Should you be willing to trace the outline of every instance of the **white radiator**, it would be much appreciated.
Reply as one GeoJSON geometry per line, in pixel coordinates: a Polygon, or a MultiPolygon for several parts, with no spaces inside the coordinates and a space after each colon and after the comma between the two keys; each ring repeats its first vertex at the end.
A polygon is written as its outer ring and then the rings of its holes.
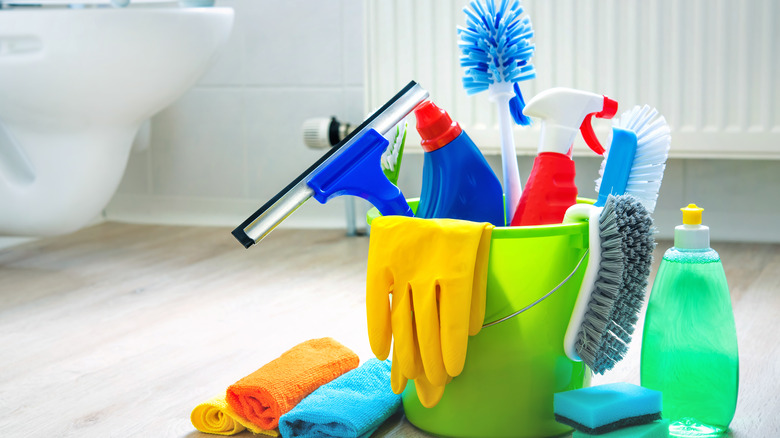
{"type": "MultiPolygon", "coordinates": [[[[780,19],[780,3],[775,0],[646,0],[525,0],[523,4],[535,30],[536,55],[532,58],[538,77],[520,84],[526,101],[542,90],[559,85],[608,95],[620,103],[618,114],[640,103],[657,107],[672,127],[671,157],[726,158],[780,158],[780,92],[778,86],[780,67],[780,36],[776,26],[780,19]]],[[[485,153],[500,153],[495,105],[483,93],[468,97],[461,84],[463,69],[459,66],[456,26],[466,24],[462,10],[467,2],[462,0],[368,0],[367,5],[367,82],[367,108],[377,108],[412,78],[431,92],[431,98],[458,121],[485,153]]],[[[515,141],[519,154],[535,154],[539,127],[515,128],[515,141]]],[[[609,121],[593,121],[600,138],[605,142],[609,121]]],[[[579,154],[589,153],[580,139],[574,150],[579,154]]],[[[419,137],[413,137],[410,144],[419,144],[419,137]]]]}

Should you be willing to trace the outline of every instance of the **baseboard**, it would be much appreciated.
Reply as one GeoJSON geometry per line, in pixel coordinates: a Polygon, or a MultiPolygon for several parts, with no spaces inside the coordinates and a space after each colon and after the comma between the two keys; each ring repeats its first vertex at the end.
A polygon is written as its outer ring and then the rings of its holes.
{"type": "MultiPolygon", "coordinates": [[[[105,220],[135,223],[146,223],[176,225],[220,226],[234,227],[240,224],[264,202],[238,199],[183,198],[177,197],[146,196],[117,194],[105,210],[105,220]]],[[[711,241],[739,242],[780,243],[780,227],[775,227],[776,217],[771,214],[719,211],[710,210],[706,217],[706,225],[711,227],[711,241]]],[[[345,206],[342,198],[337,198],[323,205],[311,199],[283,222],[280,228],[334,229],[346,228],[345,206]]],[[[679,209],[658,209],[652,214],[657,231],[656,239],[673,239],[674,228],[681,223],[681,214],[679,209]]],[[[365,212],[362,202],[357,209],[357,228],[363,228],[365,212]]]]}
{"type": "Polygon", "coordinates": [[[0,250],[8,248],[30,242],[38,239],[34,237],[0,237],[0,250]]]}
{"type": "MultiPolygon", "coordinates": [[[[259,208],[266,200],[253,201],[240,199],[193,198],[116,194],[104,211],[105,220],[134,223],[147,223],[171,225],[214,226],[236,227],[259,208]]],[[[323,205],[311,199],[286,219],[279,227],[284,228],[332,229],[346,228],[345,207],[342,199],[337,198],[323,205]]]]}

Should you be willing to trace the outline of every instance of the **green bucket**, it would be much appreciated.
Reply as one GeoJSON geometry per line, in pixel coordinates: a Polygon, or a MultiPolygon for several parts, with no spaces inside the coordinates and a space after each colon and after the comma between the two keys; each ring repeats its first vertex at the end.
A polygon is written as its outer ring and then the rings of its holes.
{"type": "MultiPolygon", "coordinates": [[[[497,321],[527,307],[558,287],[551,295],[518,315],[482,329],[476,336],[470,337],[463,371],[448,384],[439,403],[432,408],[422,407],[411,380],[402,396],[405,415],[412,424],[426,432],[447,437],[541,437],[561,435],[572,429],[555,421],[553,410],[553,393],[581,388],[590,384],[590,373],[583,363],[569,360],[563,349],[563,340],[587,263],[588,223],[517,227],[498,227],[493,230],[489,257],[485,324],[497,321]]],[[[380,214],[373,208],[368,215],[369,223],[380,214]]],[[[411,199],[410,206],[415,210],[416,202],[411,199]]]]}

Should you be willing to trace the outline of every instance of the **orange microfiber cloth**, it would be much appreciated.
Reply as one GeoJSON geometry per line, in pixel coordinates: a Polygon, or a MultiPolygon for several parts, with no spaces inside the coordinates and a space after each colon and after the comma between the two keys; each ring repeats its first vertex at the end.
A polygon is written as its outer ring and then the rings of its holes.
{"type": "Polygon", "coordinates": [[[303,342],[229,387],[226,396],[228,404],[240,415],[263,429],[269,430],[277,427],[280,416],[288,412],[304,398],[316,389],[358,366],[359,358],[353,351],[331,338],[321,338],[303,342]]]}

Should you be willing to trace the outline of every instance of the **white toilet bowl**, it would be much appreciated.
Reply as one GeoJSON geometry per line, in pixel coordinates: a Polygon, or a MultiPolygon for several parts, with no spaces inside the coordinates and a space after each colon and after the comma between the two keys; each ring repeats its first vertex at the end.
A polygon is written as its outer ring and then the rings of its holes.
{"type": "Polygon", "coordinates": [[[72,9],[30,8],[0,9],[0,235],[44,236],[72,232],[95,220],[112,197],[124,173],[133,139],[141,123],[180,97],[209,67],[214,56],[228,38],[233,24],[233,10],[229,8],[155,8],[106,8],[72,9]]]}

